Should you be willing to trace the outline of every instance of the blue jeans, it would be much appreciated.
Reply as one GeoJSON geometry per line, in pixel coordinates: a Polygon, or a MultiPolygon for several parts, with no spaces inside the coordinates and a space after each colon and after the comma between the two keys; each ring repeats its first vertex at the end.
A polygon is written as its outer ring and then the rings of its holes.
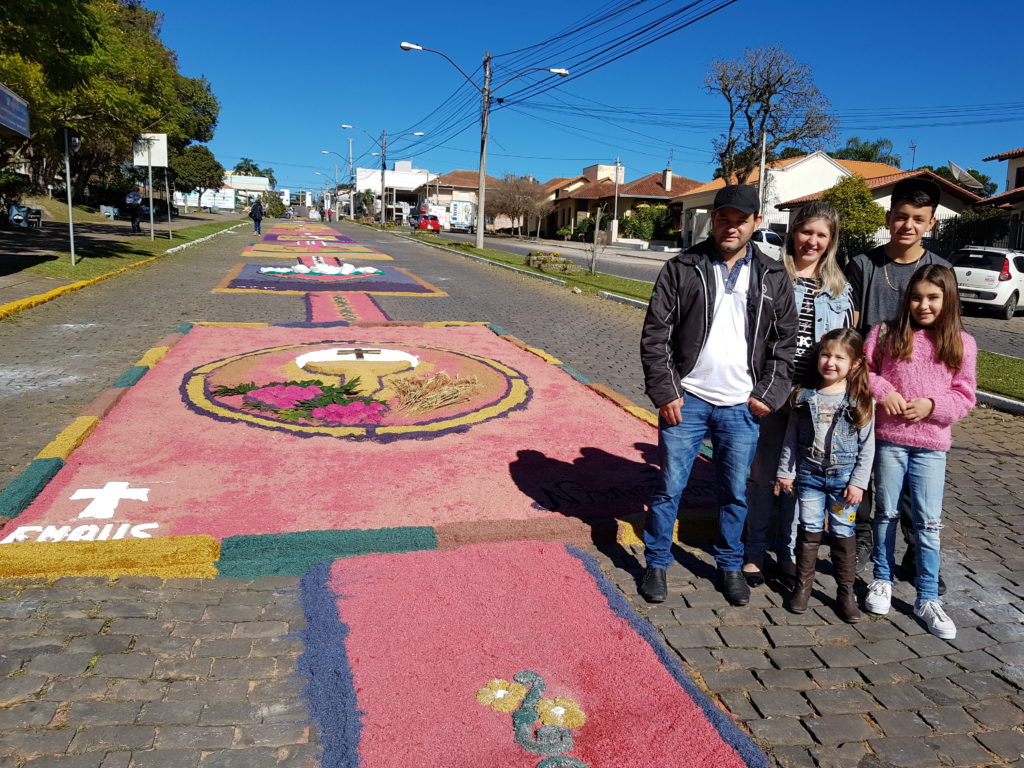
{"type": "Polygon", "coordinates": [[[719,539],[712,550],[720,571],[739,571],[743,562],[742,535],[747,513],[746,496],[747,475],[757,443],[759,425],[746,403],[730,406],[716,406],[688,393],[683,402],[681,423],[671,427],[662,420],[659,427],[659,457],[661,469],[657,486],[651,500],[644,536],[646,565],[655,568],[667,568],[673,559],[671,551],[674,527],[679,511],[680,500],[687,485],[693,465],[705,436],[710,436],[719,506],[719,539]]]}
{"type": "Polygon", "coordinates": [[[795,496],[791,494],[776,495],[774,490],[778,472],[778,466],[791,409],[784,407],[760,418],[760,427],[757,448],[751,465],[747,490],[748,512],[746,526],[745,561],[761,565],[768,546],[768,532],[773,511],[778,504],[778,527],[772,547],[780,561],[795,562],[796,523],[795,506],[795,496]]]}
{"type": "Polygon", "coordinates": [[[850,506],[845,503],[843,496],[853,471],[854,465],[839,465],[824,468],[802,460],[798,465],[794,489],[797,501],[800,526],[810,533],[823,532],[826,515],[829,522],[829,533],[836,538],[845,538],[853,536],[857,505],[850,506]]]}
{"type": "Polygon", "coordinates": [[[254,233],[261,234],[261,220],[257,219],[253,219],[254,233]]]}
{"type": "Polygon", "coordinates": [[[938,581],[940,565],[940,545],[941,517],[944,489],[946,452],[905,446],[879,440],[876,446],[874,471],[876,498],[874,529],[875,539],[873,558],[875,579],[892,581],[895,567],[895,538],[899,523],[900,496],[905,482],[909,491],[917,571],[916,584],[918,605],[928,600],[938,600],[938,581]]]}

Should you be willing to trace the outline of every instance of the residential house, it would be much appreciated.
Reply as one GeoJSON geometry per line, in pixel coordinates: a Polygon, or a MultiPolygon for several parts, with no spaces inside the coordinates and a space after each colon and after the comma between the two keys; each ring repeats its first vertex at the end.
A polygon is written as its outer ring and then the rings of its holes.
{"type": "MultiPolygon", "coordinates": [[[[896,183],[907,178],[927,178],[937,183],[941,191],[940,201],[935,213],[940,223],[944,220],[959,216],[963,211],[981,200],[978,196],[968,190],[941,177],[929,170],[897,171],[897,172],[865,179],[866,184],[871,191],[875,202],[888,211],[890,207],[892,190],[896,183]]],[[[819,199],[826,188],[819,191],[786,201],[775,206],[780,210],[788,211],[792,217],[804,203],[819,199]]],[[[877,242],[884,242],[888,236],[887,230],[881,229],[874,235],[877,242]]]]}
{"type": "MultiPolygon", "coordinates": [[[[470,201],[476,206],[478,202],[479,170],[457,169],[437,176],[427,182],[422,183],[414,189],[417,209],[427,205],[435,206],[443,206],[445,214],[439,216],[443,228],[448,228],[448,215],[453,201],[470,201]]],[[[500,182],[494,177],[487,175],[485,191],[490,191],[500,182]]]]}
{"type": "Polygon", "coordinates": [[[1007,161],[1006,183],[1004,192],[979,201],[979,205],[999,207],[1010,212],[1008,248],[1024,249],[1024,147],[983,158],[984,161],[1007,161]]]}
{"type": "MultiPolygon", "coordinates": [[[[845,177],[855,175],[868,179],[899,173],[899,169],[887,164],[833,159],[821,150],[805,155],[766,163],[763,214],[763,226],[784,233],[788,228],[789,214],[777,207],[784,202],[823,191],[845,177]]],[[[727,184],[724,179],[718,178],[673,197],[673,209],[679,217],[684,246],[705,239],[710,231],[710,216],[715,195],[727,184]]],[[[755,168],[746,183],[756,185],[760,182],[760,168],[755,168]]]]}
{"type": "Polygon", "coordinates": [[[655,205],[660,204],[668,205],[674,195],[701,185],[699,181],[673,174],[670,169],[646,175],[630,182],[624,182],[625,168],[620,165],[594,165],[583,169],[583,175],[556,183],[554,179],[546,185],[554,190],[554,210],[546,222],[546,231],[549,236],[561,228],[574,229],[579,222],[596,214],[601,206],[606,215],[617,209],[620,217],[629,215],[638,205],[647,204],[655,205]]]}

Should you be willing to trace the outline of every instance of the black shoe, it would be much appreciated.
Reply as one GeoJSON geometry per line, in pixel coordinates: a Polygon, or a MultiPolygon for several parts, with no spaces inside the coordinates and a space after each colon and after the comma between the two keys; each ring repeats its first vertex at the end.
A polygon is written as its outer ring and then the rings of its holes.
{"type": "Polygon", "coordinates": [[[765,579],[764,574],[761,570],[753,571],[745,571],[741,571],[743,577],[749,587],[754,588],[759,587],[765,584],[765,579]]]}
{"type": "Polygon", "coordinates": [[[872,536],[870,535],[858,536],[856,542],[855,550],[856,570],[858,573],[862,573],[872,565],[872,557],[873,545],[872,536]]]}
{"type": "Polygon", "coordinates": [[[750,597],[750,589],[741,571],[723,571],[719,570],[718,575],[720,589],[730,604],[736,606],[742,606],[748,604],[750,597]]]}
{"type": "Polygon", "coordinates": [[[667,598],[667,585],[666,581],[667,573],[667,569],[661,568],[648,567],[646,568],[639,587],[639,593],[645,600],[651,603],[659,603],[664,602],[667,598]]]}

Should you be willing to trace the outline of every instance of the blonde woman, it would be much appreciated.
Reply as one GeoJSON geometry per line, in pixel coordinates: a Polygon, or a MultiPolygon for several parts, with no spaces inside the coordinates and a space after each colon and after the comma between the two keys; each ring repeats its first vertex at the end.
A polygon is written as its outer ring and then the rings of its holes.
{"type": "MultiPolygon", "coordinates": [[[[854,310],[850,288],[837,261],[839,218],[837,212],[828,203],[813,201],[800,209],[789,230],[783,261],[794,287],[798,324],[793,383],[794,388],[806,386],[808,375],[815,372],[814,348],[824,335],[833,329],[853,327],[854,310]]],[[[795,498],[790,494],[775,494],[776,474],[791,408],[787,405],[761,418],[758,445],[748,481],[748,512],[746,524],[744,576],[750,586],[758,586],[764,583],[763,568],[772,513],[777,502],[779,513],[774,549],[784,581],[791,585],[795,574],[795,550],[797,523],[795,515],[795,498]]]]}

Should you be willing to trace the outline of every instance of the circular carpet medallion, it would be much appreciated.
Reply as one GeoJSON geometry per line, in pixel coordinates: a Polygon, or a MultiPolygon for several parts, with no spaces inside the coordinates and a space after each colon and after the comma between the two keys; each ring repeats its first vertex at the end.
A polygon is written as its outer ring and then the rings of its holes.
{"type": "Polygon", "coordinates": [[[402,439],[428,439],[452,432],[461,432],[524,407],[532,394],[524,374],[496,360],[450,349],[405,343],[338,340],[270,347],[228,357],[199,366],[185,374],[180,390],[187,407],[221,421],[246,423],[253,426],[305,436],[319,435],[386,442],[402,439]],[[409,404],[408,393],[436,381],[459,383],[458,392],[429,392],[409,404]],[[351,403],[342,393],[354,383],[351,403]],[[334,394],[335,404],[324,404],[334,394]]]}

